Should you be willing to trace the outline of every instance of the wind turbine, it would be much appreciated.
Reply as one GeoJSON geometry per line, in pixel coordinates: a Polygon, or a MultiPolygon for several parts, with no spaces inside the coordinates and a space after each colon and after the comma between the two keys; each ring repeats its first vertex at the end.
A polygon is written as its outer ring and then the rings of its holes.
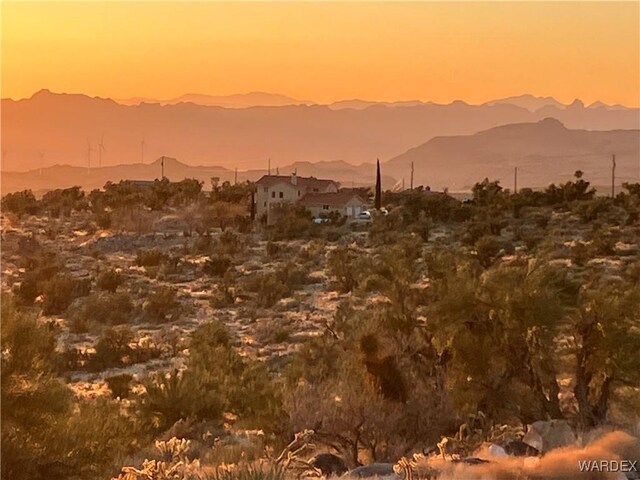
{"type": "Polygon", "coordinates": [[[102,159],[102,153],[107,151],[103,144],[104,134],[102,134],[100,142],[98,146],[99,159],[98,160],[98,167],[101,167],[102,159]]]}
{"type": "Polygon", "coordinates": [[[93,149],[89,140],[87,140],[87,160],[88,162],[87,167],[87,171],[88,175],[90,173],[91,163],[91,153],[93,150],[93,149]]]}

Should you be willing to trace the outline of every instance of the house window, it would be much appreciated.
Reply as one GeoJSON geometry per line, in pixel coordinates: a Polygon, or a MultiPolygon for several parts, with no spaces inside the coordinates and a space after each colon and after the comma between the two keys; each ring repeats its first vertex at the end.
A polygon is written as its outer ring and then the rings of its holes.
{"type": "Polygon", "coordinates": [[[264,192],[267,193],[268,193],[268,187],[264,187],[264,192]]]}
{"type": "Polygon", "coordinates": [[[266,207],[267,206],[267,202],[265,201],[264,203],[264,207],[266,207]]]}
{"type": "Polygon", "coordinates": [[[319,189],[317,188],[313,188],[313,192],[319,192],[319,189]]]}
{"type": "Polygon", "coordinates": [[[323,205],[323,210],[329,210],[329,205],[323,205]]]}
{"type": "Polygon", "coordinates": [[[272,191],[271,193],[271,197],[274,198],[275,198],[275,191],[272,191]]]}
{"type": "Polygon", "coordinates": [[[299,189],[297,193],[298,195],[299,197],[301,195],[301,191],[299,189]]]}
{"type": "Polygon", "coordinates": [[[283,196],[284,196],[282,191],[280,191],[279,194],[279,198],[281,198],[282,200],[283,196]]]}

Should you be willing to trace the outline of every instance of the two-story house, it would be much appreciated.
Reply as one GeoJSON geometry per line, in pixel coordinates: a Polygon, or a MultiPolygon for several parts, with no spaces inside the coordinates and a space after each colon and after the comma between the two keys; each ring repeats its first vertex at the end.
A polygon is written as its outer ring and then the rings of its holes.
{"type": "Polygon", "coordinates": [[[318,179],[314,177],[300,177],[295,174],[289,176],[273,175],[265,175],[256,182],[257,187],[256,198],[256,213],[258,218],[269,211],[272,206],[283,203],[297,203],[301,198],[310,193],[337,193],[339,189],[339,184],[332,180],[322,179],[318,179]]]}

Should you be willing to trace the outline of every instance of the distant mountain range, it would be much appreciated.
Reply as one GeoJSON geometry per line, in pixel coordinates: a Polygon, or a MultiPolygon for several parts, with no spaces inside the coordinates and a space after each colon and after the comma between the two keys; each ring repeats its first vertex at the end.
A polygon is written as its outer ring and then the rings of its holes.
{"type": "MultiPolygon", "coordinates": [[[[483,178],[498,179],[507,188],[513,187],[514,170],[517,166],[520,186],[541,187],[553,182],[560,183],[571,179],[576,170],[583,170],[587,179],[595,185],[608,185],[610,181],[611,154],[616,153],[617,171],[617,186],[625,181],[638,182],[640,162],[640,130],[591,131],[567,128],[557,120],[548,118],[537,122],[512,124],[496,127],[470,135],[444,136],[436,137],[383,163],[381,168],[384,189],[398,187],[404,182],[406,188],[410,187],[411,163],[414,163],[414,186],[428,185],[437,190],[448,188],[452,191],[464,191],[483,178]]],[[[61,188],[78,185],[88,190],[101,187],[108,181],[127,179],[150,180],[161,177],[160,159],[147,164],[127,164],[91,169],[58,165],[27,172],[2,172],[2,193],[29,188],[40,193],[53,188],[61,188]]],[[[272,169],[272,173],[287,174],[294,172],[302,176],[337,179],[343,186],[369,186],[375,183],[375,163],[365,163],[355,165],[342,161],[296,162],[272,169]]],[[[195,178],[205,182],[205,188],[209,188],[211,177],[217,177],[222,181],[235,181],[235,170],[217,166],[191,166],[172,158],[164,158],[164,174],[172,180],[195,178]]],[[[250,169],[237,172],[238,181],[255,180],[267,173],[266,169],[250,169]]]]}
{"type": "MultiPolygon", "coordinates": [[[[312,105],[319,105],[318,103],[307,100],[300,100],[284,95],[265,92],[248,92],[250,93],[221,96],[202,94],[187,94],[168,100],[162,100],[150,98],[138,97],[126,99],[114,99],[118,103],[124,105],[138,105],[142,103],[166,105],[174,105],[180,103],[191,103],[207,106],[217,106],[225,108],[245,108],[265,106],[312,105]]],[[[518,106],[533,112],[547,106],[551,106],[563,109],[569,106],[562,103],[552,97],[541,97],[528,94],[523,94],[486,102],[482,105],[491,106],[503,104],[518,106]]],[[[426,105],[434,105],[434,102],[426,102],[419,100],[393,101],[373,101],[358,99],[336,101],[327,105],[332,110],[347,109],[361,110],[373,106],[400,107],[408,107],[426,105]]],[[[594,102],[589,108],[601,107],[607,109],[623,109],[627,107],[619,105],[607,105],[601,102],[594,102]]]]}
{"type": "Polygon", "coordinates": [[[166,105],[174,105],[180,103],[193,103],[198,105],[211,106],[217,106],[225,108],[245,108],[259,106],[278,106],[312,104],[314,102],[298,100],[284,95],[261,92],[251,92],[244,94],[235,94],[223,96],[219,96],[203,94],[186,94],[179,97],[167,100],[162,100],[139,97],[114,100],[118,103],[124,105],[137,105],[144,103],[166,105]]]}
{"type": "Polygon", "coordinates": [[[399,178],[410,179],[411,163],[414,162],[414,185],[429,185],[436,189],[447,187],[457,191],[469,189],[475,182],[487,177],[500,180],[505,187],[513,187],[515,168],[518,167],[519,186],[544,186],[552,182],[558,183],[570,180],[576,170],[583,170],[587,179],[597,186],[610,184],[612,156],[615,152],[617,165],[616,172],[618,185],[625,181],[640,182],[640,130],[589,131],[568,129],[556,119],[547,118],[535,123],[520,123],[496,127],[473,135],[436,137],[386,162],[384,171],[399,178]]]}
{"type": "Polygon", "coordinates": [[[2,100],[1,116],[2,128],[3,171],[24,171],[53,165],[88,166],[149,163],[163,155],[175,158],[186,164],[223,167],[229,170],[265,170],[269,157],[273,167],[305,162],[341,161],[355,165],[393,158],[414,147],[439,136],[469,135],[501,125],[539,121],[547,117],[554,117],[570,129],[604,130],[640,128],[640,110],[636,108],[594,106],[586,107],[578,100],[566,107],[544,99],[534,102],[531,98],[505,99],[482,105],[472,105],[459,101],[446,105],[427,103],[362,104],[344,103],[338,106],[311,105],[262,106],[246,108],[227,108],[190,103],[123,105],[111,100],[76,94],[57,94],[42,90],[27,100],[2,100]]]}

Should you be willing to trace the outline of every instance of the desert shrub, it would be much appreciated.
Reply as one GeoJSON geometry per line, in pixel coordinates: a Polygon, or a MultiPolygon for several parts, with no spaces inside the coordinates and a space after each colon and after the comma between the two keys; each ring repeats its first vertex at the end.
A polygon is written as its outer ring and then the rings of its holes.
{"type": "Polygon", "coordinates": [[[70,305],[74,299],[88,294],[90,290],[90,281],[75,279],[66,273],[62,273],[55,276],[46,282],[43,288],[44,299],[43,306],[43,313],[46,315],[53,315],[63,313],[70,305]]]}
{"type": "Polygon", "coordinates": [[[137,252],[136,259],[135,261],[137,266],[152,267],[158,266],[167,259],[167,254],[166,254],[158,249],[151,249],[149,250],[141,250],[137,252]]]}
{"type": "Polygon", "coordinates": [[[462,241],[468,245],[474,245],[484,236],[495,236],[500,235],[501,231],[504,226],[504,223],[496,219],[476,218],[476,219],[465,224],[464,230],[462,234],[462,241]]]}
{"type": "Polygon", "coordinates": [[[126,323],[130,323],[134,314],[134,307],[130,295],[126,292],[111,293],[107,292],[103,292],[90,295],[74,303],[68,310],[68,317],[70,324],[70,329],[74,332],[79,333],[88,331],[90,323],[107,325],[112,326],[126,323]]]}
{"type": "Polygon", "coordinates": [[[88,478],[106,478],[113,463],[122,462],[124,456],[132,453],[137,443],[146,441],[143,432],[136,432],[132,419],[122,414],[118,406],[108,401],[76,401],[68,388],[55,374],[54,368],[58,360],[55,335],[48,326],[18,311],[10,297],[2,297],[2,304],[2,378],[1,398],[2,406],[2,478],[17,480],[34,480],[88,478]]]}
{"type": "Polygon", "coordinates": [[[242,237],[230,230],[226,230],[219,236],[219,242],[221,250],[227,255],[233,256],[237,254],[243,250],[245,246],[242,237]]]}
{"type": "Polygon", "coordinates": [[[124,366],[127,362],[127,358],[132,354],[133,350],[130,344],[134,338],[131,330],[127,327],[114,327],[106,330],[98,340],[95,346],[95,353],[90,360],[90,369],[96,371],[101,371],[110,368],[124,366]]]}
{"type": "Polygon", "coordinates": [[[476,243],[475,248],[477,257],[480,264],[486,268],[492,264],[502,248],[502,244],[499,237],[491,235],[483,235],[476,243]]]}
{"type": "Polygon", "coordinates": [[[283,283],[276,272],[266,272],[268,273],[260,274],[250,281],[246,283],[245,287],[248,291],[252,291],[256,293],[256,300],[259,305],[266,307],[271,307],[279,300],[287,295],[290,291],[288,287],[283,283]]]}
{"type": "Polygon", "coordinates": [[[614,203],[612,199],[607,197],[597,197],[592,199],[575,203],[573,207],[574,211],[579,215],[581,220],[585,223],[589,223],[604,216],[612,211],[614,207],[614,203]]]}
{"type": "Polygon", "coordinates": [[[21,304],[28,305],[32,304],[36,298],[43,293],[47,282],[54,276],[62,271],[63,267],[55,255],[44,252],[39,252],[34,256],[26,257],[26,271],[19,286],[14,289],[17,298],[21,304]]]}
{"type": "Polygon", "coordinates": [[[109,269],[99,274],[96,280],[96,285],[100,290],[109,292],[114,293],[120,285],[121,286],[124,282],[124,276],[119,272],[114,269],[109,269]]]}
{"type": "Polygon", "coordinates": [[[112,220],[111,213],[103,210],[98,212],[94,214],[94,219],[97,226],[101,229],[105,230],[110,228],[112,224],[112,220]]]}
{"type": "Polygon", "coordinates": [[[346,245],[342,245],[330,252],[327,263],[328,274],[334,277],[339,290],[343,292],[349,292],[354,290],[358,285],[360,271],[358,263],[358,252],[354,249],[346,245]]]}
{"type": "Polygon", "coordinates": [[[278,392],[270,376],[261,363],[241,357],[233,348],[230,335],[226,328],[218,322],[212,322],[201,327],[193,333],[189,348],[190,353],[185,370],[159,374],[153,376],[144,383],[146,391],[141,400],[141,409],[143,416],[147,421],[161,429],[171,425],[180,419],[191,418],[221,421],[223,412],[229,411],[239,415],[242,423],[247,426],[257,426],[271,430],[274,425],[282,419],[278,392]]]}
{"type": "Polygon", "coordinates": [[[395,243],[401,235],[403,235],[406,230],[406,226],[403,222],[403,220],[400,208],[392,210],[388,215],[380,215],[375,217],[372,222],[369,229],[369,240],[375,245],[390,245],[395,243]]]}
{"type": "Polygon", "coordinates": [[[25,190],[20,192],[10,193],[2,197],[2,210],[13,213],[20,217],[26,214],[33,215],[37,214],[39,210],[39,205],[34,195],[31,190],[25,190]]]}
{"type": "Polygon", "coordinates": [[[209,235],[201,235],[193,242],[191,249],[192,253],[197,254],[210,254],[214,246],[213,238],[209,235]]]}
{"type": "Polygon", "coordinates": [[[69,188],[52,190],[44,194],[41,201],[42,209],[47,211],[51,217],[57,217],[61,215],[65,216],[69,216],[72,211],[80,211],[87,210],[89,206],[87,199],[79,186],[69,188]]]}
{"type": "Polygon", "coordinates": [[[286,477],[286,471],[282,466],[274,464],[265,465],[241,464],[238,468],[232,469],[217,468],[214,473],[212,480],[284,480],[286,477]]]}
{"type": "Polygon", "coordinates": [[[40,279],[36,273],[32,272],[27,272],[21,280],[20,284],[14,287],[13,291],[21,304],[26,305],[32,304],[42,291],[42,287],[40,279]]]}
{"type": "Polygon", "coordinates": [[[257,339],[260,344],[267,344],[282,343],[289,340],[292,333],[292,329],[290,325],[286,323],[283,319],[277,318],[271,318],[265,321],[261,321],[256,328],[257,339]]]}
{"type": "Polygon", "coordinates": [[[211,257],[207,259],[202,268],[204,273],[211,276],[223,276],[228,270],[231,266],[231,259],[226,256],[217,256],[215,257],[211,257]]]}
{"type": "Polygon", "coordinates": [[[274,256],[278,255],[283,249],[283,247],[281,243],[269,240],[266,244],[266,248],[265,246],[267,256],[271,257],[274,256]]]}
{"type": "Polygon", "coordinates": [[[339,241],[342,237],[343,235],[341,231],[341,230],[334,228],[329,228],[324,231],[325,235],[324,236],[328,242],[335,242],[339,241]]]}
{"type": "Polygon", "coordinates": [[[182,306],[177,297],[177,291],[173,288],[164,286],[160,286],[148,297],[144,305],[144,312],[147,319],[154,323],[163,323],[167,321],[175,321],[182,315],[183,311],[182,306]]]}
{"type": "Polygon", "coordinates": [[[128,397],[130,392],[130,388],[131,382],[133,378],[131,374],[120,374],[114,376],[108,377],[105,379],[108,386],[111,391],[113,397],[123,399],[128,397]]]}
{"type": "Polygon", "coordinates": [[[271,307],[279,300],[287,296],[307,282],[308,278],[307,271],[303,268],[290,263],[274,271],[256,274],[245,283],[245,290],[256,293],[256,300],[258,304],[264,307],[271,307]]]}
{"type": "Polygon", "coordinates": [[[220,283],[216,284],[212,290],[210,302],[211,306],[215,308],[223,308],[234,304],[236,289],[233,276],[231,272],[227,272],[220,283]]]}
{"type": "Polygon", "coordinates": [[[269,219],[270,223],[267,227],[265,231],[267,238],[273,241],[288,240],[299,238],[310,238],[318,235],[318,226],[311,221],[312,216],[309,211],[302,207],[288,204],[284,204],[279,206],[272,206],[269,219]]]}

